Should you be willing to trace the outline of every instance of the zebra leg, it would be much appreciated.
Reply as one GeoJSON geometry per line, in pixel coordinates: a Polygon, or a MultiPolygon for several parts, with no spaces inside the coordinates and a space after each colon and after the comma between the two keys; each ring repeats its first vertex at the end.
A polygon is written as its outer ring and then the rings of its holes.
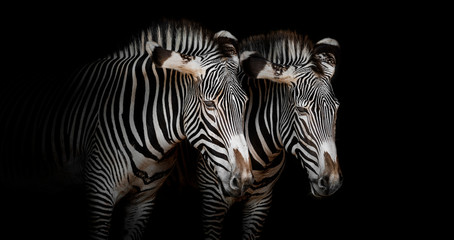
{"type": "Polygon", "coordinates": [[[95,184],[95,182],[89,179],[86,182],[87,205],[88,207],[88,233],[90,239],[104,239],[104,240],[109,238],[111,222],[114,206],[114,202],[113,198],[112,193],[108,191],[100,186],[95,184]]]}
{"type": "Polygon", "coordinates": [[[197,178],[201,195],[201,199],[202,207],[201,211],[202,215],[202,224],[204,239],[211,240],[221,239],[224,220],[226,214],[230,206],[230,205],[225,198],[221,188],[221,184],[219,183],[213,168],[205,160],[198,160],[197,178]]]}
{"type": "Polygon", "coordinates": [[[242,240],[258,239],[263,229],[265,221],[270,209],[272,197],[271,192],[264,197],[257,199],[251,199],[246,202],[243,209],[243,233],[242,240]]]}
{"type": "Polygon", "coordinates": [[[130,200],[125,208],[126,214],[124,221],[124,232],[123,239],[128,240],[137,239],[141,239],[149,219],[152,210],[154,206],[154,197],[148,191],[135,194],[130,200]]]}
{"type": "Polygon", "coordinates": [[[207,199],[207,195],[202,193],[202,219],[204,239],[209,240],[214,240],[221,239],[222,232],[223,228],[224,219],[228,209],[228,205],[222,201],[218,201],[211,199],[207,199]]]}
{"type": "Polygon", "coordinates": [[[112,175],[109,171],[111,162],[101,157],[101,155],[96,149],[88,158],[84,168],[84,180],[88,212],[88,231],[89,239],[101,239],[108,240],[111,233],[111,226],[114,210],[118,197],[118,193],[114,189],[116,185],[111,177],[112,175]]]}

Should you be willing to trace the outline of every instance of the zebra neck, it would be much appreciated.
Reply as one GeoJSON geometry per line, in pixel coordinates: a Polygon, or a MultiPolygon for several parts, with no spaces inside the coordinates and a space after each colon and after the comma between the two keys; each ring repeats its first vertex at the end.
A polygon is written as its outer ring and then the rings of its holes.
{"type": "Polygon", "coordinates": [[[124,132],[131,146],[145,157],[158,160],[164,157],[166,153],[185,138],[183,127],[183,102],[185,98],[189,80],[183,75],[176,71],[157,68],[148,57],[144,58],[139,58],[132,63],[132,71],[128,74],[120,97],[122,104],[121,115],[125,128],[124,132]]]}
{"type": "Polygon", "coordinates": [[[267,165],[277,156],[281,154],[284,148],[281,137],[281,112],[285,109],[287,104],[284,97],[287,91],[286,86],[261,79],[250,80],[249,87],[249,104],[247,112],[246,121],[247,128],[246,129],[247,136],[251,151],[252,156],[262,164],[260,165],[267,165]]]}

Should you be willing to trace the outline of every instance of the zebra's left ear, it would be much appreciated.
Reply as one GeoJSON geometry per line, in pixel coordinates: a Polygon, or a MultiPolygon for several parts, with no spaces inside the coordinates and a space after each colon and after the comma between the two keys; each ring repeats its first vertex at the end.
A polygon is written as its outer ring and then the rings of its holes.
{"type": "Polygon", "coordinates": [[[340,48],[339,44],[335,39],[329,38],[325,38],[317,42],[314,48],[315,58],[319,60],[323,69],[324,73],[324,75],[330,79],[334,76],[336,66],[339,59],[340,52],[340,48]]]}
{"type": "Polygon", "coordinates": [[[236,61],[237,62],[239,62],[237,49],[238,49],[238,39],[229,32],[224,30],[221,31],[217,32],[214,36],[215,41],[217,41],[220,47],[222,52],[225,57],[229,57],[236,61]]]}
{"type": "Polygon", "coordinates": [[[177,70],[183,73],[192,74],[198,79],[201,75],[205,74],[205,68],[202,67],[200,57],[195,56],[191,56],[162,48],[159,44],[153,41],[148,41],[146,44],[146,50],[150,55],[154,64],[159,67],[177,70]]]}

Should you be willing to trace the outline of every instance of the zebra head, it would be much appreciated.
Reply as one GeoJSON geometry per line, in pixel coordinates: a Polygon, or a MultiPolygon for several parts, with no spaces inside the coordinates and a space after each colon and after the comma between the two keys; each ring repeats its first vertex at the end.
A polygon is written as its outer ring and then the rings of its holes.
{"type": "Polygon", "coordinates": [[[241,87],[238,78],[239,62],[237,50],[237,39],[227,31],[220,31],[212,36],[212,42],[198,43],[203,50],[199,50],[189,53],[184,53],[165,49],[155,42],[147,42],[147,50],[158,67],[176,70],[183,73],[187,90],[187,94],[183,98],[182,114],[184,134],[190,143],[202,153],[204,161],[208,161],[216,173],[224,192],[232,196],[241,196],[253,181],[251,163],[244,134],[244,115],[247,99],[247,95],[241,87]]]}
{"type": "Polygon", "coordinates": [[[331,79],[334,73],[339,46],[336,40],[327,38],[320,41],[314,46],[307,40],[296,34],[289,34],[284,32],[287,39],[280,34],[270,39],[272,47],[264,52],[259,50],[242,52],[240,59],[244,70],[250,77],[270,80],[277,83],[280,101],[279,131],[281,143],[286,150],[298,158],[306,169],[311,183],[311,191],[314,196],[329,196],[338,190],[342,183],[342,174],[339,166],[335,141],[336,117],[339,104],[334,94],[331,84],[331,79]]]}

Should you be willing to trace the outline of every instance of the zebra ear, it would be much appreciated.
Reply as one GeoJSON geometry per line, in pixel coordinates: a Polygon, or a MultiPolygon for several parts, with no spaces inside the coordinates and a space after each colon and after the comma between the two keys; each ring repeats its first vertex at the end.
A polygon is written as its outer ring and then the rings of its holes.
{"type": "Polygon", "coordinates": [[[317,42],[314,48],[315,58],[319,60],[324,71],[324,75],[330,78],[330,80],[333,76],[335,72],[335,70],[340,53],[340,48],[339,44],[335,39],[329,38],[325,38],[317,42]]]}
{"type": "Polygon", "coordinates": [[[246,51],[240,54],[240,63],[244,71],[248,76],[252,78],[263,79],[267,79],[275,82],[284,83],[288,83],[295,82],[296,78],[294,77],[295,67],[291,66],[285,66],[273,63],[267,60],[256,52],[250,51],[246,51]]]}
{"type": "Polygon", "coordinates": [[[224,56],[231,57],[238,62],[238,55],[237,57],[238,51],[237,53],[238,46],[238,42],[237,38],[233,36],[230,32],[223,30],[218,32],[214,35],[214,39],[217,41],[221,48],[222,53],[223,52],[224,56]]]}
{"type": "Polygon", "coordinates": [[[177,70],[183,73],[191,74],[198,78],[201,75],[205,74],[205,69],[201,65],[200,57],[191,56],[162,48],[159,44],[153,41],[148,41],[146,44],[146,50],[150,55],[154,64],[159,67],[177,70]]]}

